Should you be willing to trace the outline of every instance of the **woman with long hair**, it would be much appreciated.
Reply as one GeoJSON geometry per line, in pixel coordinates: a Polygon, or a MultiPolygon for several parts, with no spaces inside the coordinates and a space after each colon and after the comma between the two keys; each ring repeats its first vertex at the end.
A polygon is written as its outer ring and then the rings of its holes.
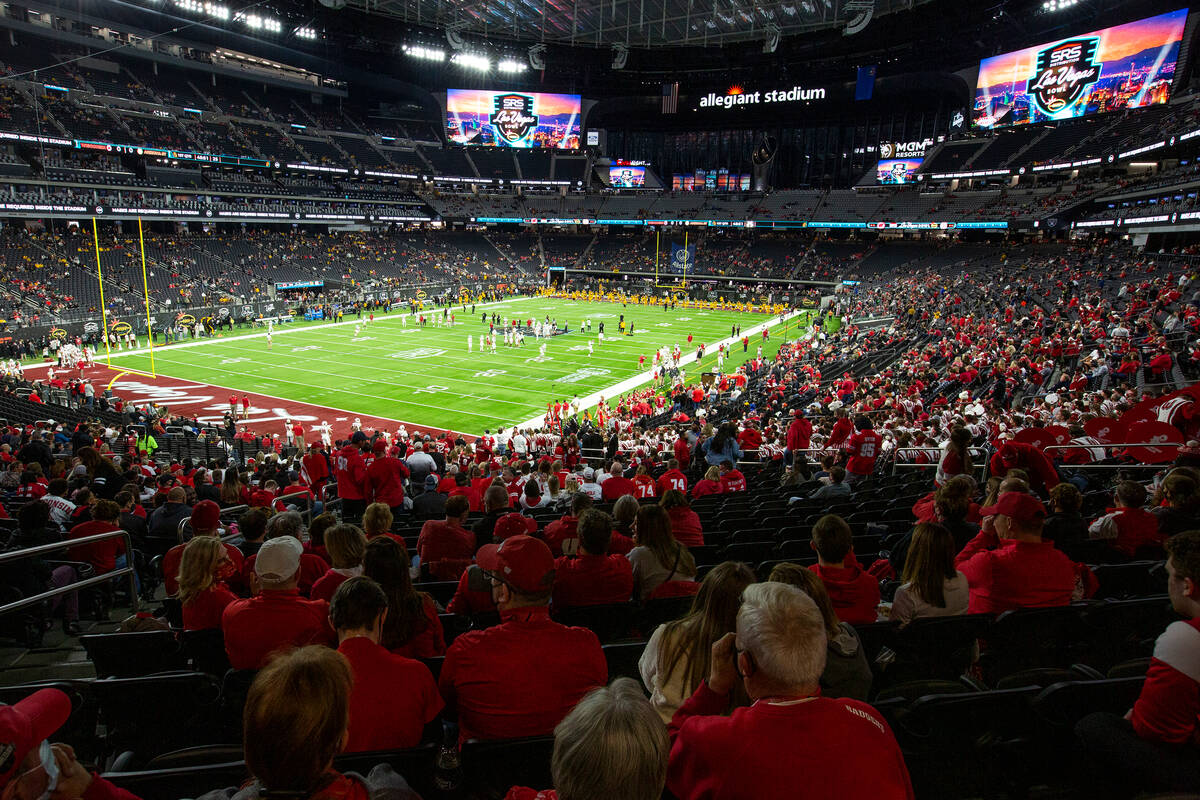
{"type": "Polygon", "coordinates": [[[243,504],[248,504],[249,496],[247,486],[242,480],[238,469],[231,467],[226,469],[220,489],[220,506],[227,507],[243,504]]]}
{"type": "Polygon", "coordinates": [[[951,531],[938,523],[922,523],[915,526],[902,573],[903,584],[896,590],[890,617],[904,625],[917,618],[966,614],[969,598],[968,578],[954,567],[954,559],[958,549],[951,531]]]}
{"type": "Polygon", "coordinates": [[[773,567],[768,580],[792,585],[807,593],[821,612],[827,637],[826,665],[820,679],[821,695],[827,697],[848,697],[865,701],[869,693],[873,677],[862,643],[853,627],[839,620],[822,579],[814,572],[798,564],[784,563],[773,567]]]}
{"type": "Polygon", "coordinates": [[[634,527],[640,506],[636,498],[631,495],[623,495],[614,504],[612,515],[614,524],[614,531],[632,540],[634,533],[634,527]]]}
{"type": "Polygon", "coordinates": [[[678,542],[687,547],[704,546],[702,523],[698,515],[690,506],[683,492],[677,489],[668,489],[661,497],[659,504],[667,513],[670,519],[672,533],[678,542]]]}
{"type": "Polygon", "coordinates": [[[942,485],[951,477],[962,474],[970,475],[975,471],[970,450],[973,439],[971,432],[966,427],[958,426],[952,430],[936,471],[935,482],[938,486],[942,485]]]}
{"type": "MultiPolygon", "coordinates": [[[[651,702],[665,722],[669,722],[675,712],[710,673],[712,645],[726,634],[736,630],[736,620],[743,590],[756,580],[753,571],[742,562],[726,562],[717,566],[706,575],[687,615],[680,619],[663,624],[652,635],[639,662],[639,671],[645,684],[651,691],[651,702]]],[[[749,703],[739,681],[731,697],[731,708],[749,703]]]]}
{"type": "Polygon", "coordinates": [[[223,796],[232,800],[256,800],[260,798],[287,798],[291,800],[366,800],[372,797],[394,800],[415,800],[419,797],[389,765],[377,766],[365,777],[356,773],[339,773],[332,762],[346,744],[353,677],[349,663],[340,652],[323,646],[307,646],[278,654],[258,673],[248,693],[243,717],[244,759],[252,781],[240,788],[208,793],[205,800],[223,796]]]}
{"type": "Polygon", "coordinates": [[[219,536],[195,536],[184,548],[179,566],[177,596],[182,606],[183,624],[184,630],[220,629],[224,608],[238,598],[218,577],[218,573],[231,561],[219,536]]]}
{"type": "Polygon", "coordinates": [[[672,533],[669,515],[660,505],[641,506],[637,514],[634,530],[634,541],[636,545],[627,556],[632,566],[635,598],[645,601],[663,584],[677,581],[694,582],[696,571],[695,561],[688,549],[677,541],[672,533]]]}
{"type": "Polygon", "coordinates": [[[94,447],[83,447],[75,454],[86,469],[91,489],[99,498],[111,500],[122,488],[126,481],[123,474],[116,468],[111,459],[103,457],[94,447]]]}
{"type": "Polygon", "coordinates": [[[415,590],[411,579],[409,559],[403,546],[388,536],[380,536],[368,541],[363,558],[363,574],[377,582],[388,596],[389,610],[383,628],[380,644],[394,653],[412,658],[427,658],[444,655],[446,646],[437,607],[431,596],[415,590]]]}
{"type": "Polygon", "coordinates": [[[721,425],[711,439],[705,442],[702,448],[706,462],[713,466],[719,466],[726,461],[730,461],[736,464],[744,455],[737,441],[738,432],[736,423],[728,422],[721,425]]]}
{"type": "Polygon", "coordinates": [[[1191,470],[1187,468],[1177,468],[1165,477],[1155,497],[1164,505],[1156,506],[1152,511],[1158,518],[1158,532],[1165,537],[1184,531],[1200,527],[1200,490],[1196,481],[1188,474],[1191,470]]]}

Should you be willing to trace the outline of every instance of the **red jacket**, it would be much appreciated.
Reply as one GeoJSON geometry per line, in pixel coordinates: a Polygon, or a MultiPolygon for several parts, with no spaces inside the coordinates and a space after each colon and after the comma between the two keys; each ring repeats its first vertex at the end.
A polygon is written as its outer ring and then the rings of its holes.
{"type": "Polygon", "coordinates": [[[647,475],[638,475],[633,480],[634,488],[633,495],[639,499],[653,498],[656,496],[654,479],[647,475]]]}
{"type": "Polygon", "coordinates": [[[606,684],[609,670],[597,636],[591,630],[564,626],[550,620],[546,605],[501,611],[501,625],[461,634],[448,649],[440,674],[439,687],[449,711],[457,713],[461,742],[471,738],[492,740],[547,735],[590,689],[606,684]]]}
{"type": "Polygon", "coordinates": [[[809,567],[822,579],[839,620],[853,625],[874,623],[878,617],[877,611],[880,600],[880,595],[878,579],[861,569],[855,559],[848,567],[829,567],[818,564],[809,567]]]}
{"type": "Polygon", "coordinates": [[[747,491],[747,483],[744,474],[735,468],[720,476],[720,483],[722,487],[722,493],[744,492],[747,491]]]}
{"type": "MultiPolygon", "coordinates": [[[[1046,494],[1060,482],[1058,475],[1049,459],[1037,448],[1028,444],[1013,442],[1006,442],[1003,447],[1013,447],[1017,449],[1017,463],[1011,466],[1024,469],[1030,474],[1032,488],[1046,494]]],[[[989,463],[990,474],[1001,477],[1005,476],[1011,467],[1003,462],[998,449],[992,456],[989,463]]]]}
{"type": "Polygon", "coordinates": [[[353,637],[342,642],[337,649],[349,662],[354,679],[349,704],[348,740],[344,752],[361,752],[381,750],[397,750],[415,747],[420,743],[425,726],[439,714],[444,705],[428,667],[421,662],[393,654],[378,644],[364,637],[353,637]]]}
{"type": "Polygon", "coordinates": [[[576,557],[562,556],[555,560],[556,569],[553,590],[553,603],[556,608],[628,602],[632,598],[633,584],[632,566],[624,555],[581,555],[576,557]]]}
{"type": "Polygon", "coordinates": [[[685,469],[689,466],[691,457],[691,451],[688,442],[685,438],[678,438],[673,445],[673,453],[681,468],[685,469]]]}
{"type": "Polygon", "coordinates": [[[264,666],[271,654],[283,648],[305,646],[311,644],[334,644],[336,638],[328,620],[329,604],[321,600],[308,600],[301,597],[297,591],[266,590],[257,596],[232,602],[223,611],[222,622],[226,651],[233,669],[258,669],[264,666]]]}
{"type": "Polygon", "coordinates": [[[678,506],[668,509],[671,526],[671,531],[677,541],[687,547],[703,546],[704,542],[702,524],[697,513],[688,507],[678,506]]]}
{"type": "Polygon", "coordinates": [[[910,800],[915,797],[901,751],[885,720],[868,704],[847,698],[817,698],[776,702],[763,699],[724,716],[729,697],[712,692],[705,680],[676,712],[668,728],[672,745],[666,787],[681,800],[760,800],[764,798],[804,797],[808,800],[910,800]]]}
{"type": "Polygon", "coordinates": [[[446,521],[429,520],[425,522],[419,535],[417,545],[417,553],[423,563],[433,570],[438,569],[439,562],[446,562],[445,566],[453,573],[452,577],[442,579],[457,579],[468,562],[473,559],[476,548],[475,534],[471,530],[459,527],[446,521]]]}
{"type": "Polygon", "coordinates": [[[1097,582],[1088,567],[1073,562],[1050,542],[1023,542],[1015,540],[999,540],[994,532],[981,532],[963,548],[955,560],[955,567],[966,576],[970,586],[969,613],[987,613],[996,614],[1015,609],[1063,606],[1071,603],[1079,578],[1094,592],[1097,582]]]}
{"type": "Polygon", "coordinates": [[[366,469],[366,482],[372,502],[379,502],[394,508],[404,504],[404,491],[402,481],[410,475],[409,467],[402,461],[396,457],[385,456],[374,459],[366,469]]]}
{"type": "Polygon", "coordinates": [[[797,418],[792,421],[787,431],[786,446],[791,451],[808,449],[811,441],[812,425],[810,421],[805,418],[797,418]]]}
{"type": "Polygon", "coordinates": [[[1149,741],[1176,744],[1200,745],[1200,617],[1187,621],[1178,621],[1170,624],[1157,640],[1153,656],[1139,698],[1135,703],[1130,718],[1135,731],[1140,737],[1149,741]]]}
{"type": "Polygon", "coordinates": [[[1158,516],[1139,508],[1107,509],[1107,514],[1093,523],[1093,527],[1098,527],[1100,531],[1100,538],[1108,540],[1112,547],[1130,558],[1134,557],[1137,550],[1144,546],[1156,546],[1161,548],[1166,537],[1158,532],[1158,516]]]}
{"type": "Polygon", "coordinates": [[[338,454],[335,460],[335,476],[339,497],[348,500],[363,500],[367,498],[366,467],[358,447],[352,444],[347,444],[338,454]]]}
{"type": "Polygon", "coordinates": [[[712,494],[720,494],[724,492],[724,487],[722,483],[718,481],[713,481],[706,479],[702,479],[696,483],[692,490],[692,494],[693,498],[698,498],[712,494]]]}

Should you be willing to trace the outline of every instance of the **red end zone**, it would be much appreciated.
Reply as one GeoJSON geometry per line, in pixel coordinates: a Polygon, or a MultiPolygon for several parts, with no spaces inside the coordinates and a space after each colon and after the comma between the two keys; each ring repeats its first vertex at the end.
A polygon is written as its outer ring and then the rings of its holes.
{"type": "Polygon", "coordinates": [[[257,434],[284,435],[285,419],[298,421],[305,426],[307,443],[319,440],[315,428],[325,422],[329,423],[334,440],[348,438],[353,420],[359,419],[363,429],[386,430],[393,433],[403,424],[411,435],[418,430],[422,433],[443,433],[444,429],[398,420],[350,412],[252,392],[237,391],[224,387],[161,376],[155,377],[139,372],[133,372],[97,365],[80,371],[94,383],[98,394],[111,383],[112,392],[126,403],[141,407],[148,403],[169,408],[172,413],[195,419],[204,424],[222,426],[224,414],[230,410],[229,397],[237,395],[237,425],[257,434]],[[248,415],[243,416],[241,400],[244,396],[250,399],[248,415]]]}

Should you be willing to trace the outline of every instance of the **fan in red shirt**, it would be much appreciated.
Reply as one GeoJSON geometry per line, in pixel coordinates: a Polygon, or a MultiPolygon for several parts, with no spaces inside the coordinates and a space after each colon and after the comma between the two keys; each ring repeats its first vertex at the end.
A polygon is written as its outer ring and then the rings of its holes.
{"type": "Polygon", "coordinates": [[[339,586],[330,604],[330,618],[339,640],[338,651],[347,658],[355,679],[350,697],[348,738],[345,752],[411,749],[424,741],[441,741],[440,713],[444,705],[429,668],[419,661],[391,653],[380,644],[384,621],[388,613],[388,598],[382,588],[368,577],[353,577],[339,586]]]}
{"type": "Polygon", "coordinates": [[[1073,600],[1079,587],[1084,595],[1093,594],[1099,583],[1087,566],[1073,562],[1051,542],[1042,540],[1042,527],[1046,514],[1044,506],[1036,497],[1022,492],[1011,491],[1001,494],[996,505],[981,509],[984,519],[983,530],[966,545],[955,559],[955,567],[966,576],[970,586],[969,613],[986,613],[997,614],[1014,609],[1065,606],[1073,600]]]}
{"type": "Polygon", "coordinates": [[[847,461],[846,465],[847,481],[853,483],[869,476],[874,470],[876,461],[880,454],[883,440],[881,435],[873,430],[873,424],[868,416],[859,416],[855,422],[856,432],[848,441],[846,445],[847,461]]]}
{"type": "Polygon", "coordinates": [[[601,484],[602,498],[605,502],[614,502],[624,495],[632,495],[635,491],[635,485],[633,481],[624,477],[624,464],[618,459],[613,459],[609,469],[609,477],[601,484]]]}
{"type": "Polygon", "coordinates": [[[613,528],[612,517],[593,508],[583,511],[578,520],[579,550],[575,556],[561,556],[555,562],[555,576],[553,592],[553,604],[555,608],[628,602],[631,598],[633,589],[632,565],[624,555],[608,554],[613,528]]]}
{"type": "Polygon", "coordinates": [[[756,451],[761,447],[763,440],[762,434],[756,427],[754,421],[746,420],[745,427],[739,434],[738,439],[739,444],[744,451],[756,451]]]}
{"type": "Polygon", "coordinates": [[[608,673],[605,657],[595,634],[590,630],[563,626],[550,620],[548,606],[555,578],[554,558],[543,541],[519,534],[497,544],[486,545],[477,553],[481,573],[492,581],[492,592],[501,616],[500,625],[460,635],[448,649],[438,682],[449,715],[458,717],[461,742],[471,738],[500,739],[547,735],[590,689],[606,684],[608,673]]]}
{"type": "Polygon", "coordinates": [[[647,466],[643,465],[638,467],[637,473],[633,479],[634,488],[633,495],[639,499],[653,498],[656,496],[654,479],[650,476],[647,466]]]}
{"type": "Polygon", "coordinates": [[[720,470],[715,466],[711,466],[705,473],[703,478],[695,484],[692,490],[692,496],[694,500],[707,495],[723,493],[724,487],[720,480],[720,470]]]}
{"type": "MultiPolygon", "coordinates": [[[[193,507],[190,520],[194,538],[204,536],[217,537],[220,533],[220,506],[211,500],[205,500],[198,503],[193,507]]],[[[240,549],[230,543],[223,543],[227,561],[221,565],[216,574],[216,579],[234,588],[243,585],[244,558],[240,549]]],[[[168,596],[174,596],[179,590],[178,576],[183,555],[186,545],[182,544],[173,547],[164,554],[162,566],[165,590],[168,596]]]]}
{"type": "Polygon", "coordinates": [[[458,580],[464,570],[471,562],[476,550],[475,534],[464,526],[469,513],[469,502],[465,496],[457,495],[446,500],[446,518],[442,521],[430,520],[425,522],[418,537],[417,552],[423,567],[435,578],[441,580],[458,580]]]}
{"type": "Polygon", "coordinates": [[[789,452],[787,460],[789,464],[793,464],[798,453],[803,459],[808,454],[801,452],[810,448],[812,429],[812,423],[804,416],[804,412],[800,408],[793,411],[794,418],[787,431],[786,442],[786,447],[789,452]]]}
{"type": "Polygon", "coordinates": [[[668,490],[676,490],[686,494],[688,489],[688,481],[687,477],[679,468],[680,465],[677,459],[673,458],[667,461],[668,470],[658,479],[658,492],[660,496],[665,494],[668,490]]]}
{"type": "Polygon", "coordinates": [[[1075,731],[1092,758],[1096,778],[1116,796],[1132,796],[1145,792],[1193,792],[1200,783],[1200,689],[1200,532],[1192,531],[1177,534],[1167,541],[1167,592],[1173,609],[1186,619],[1170,623],[1158,639],[1138,698],[1127,715],[1099,712],[1080,720],[1075,731]]]}
{"type": "Polygon", "coordinates": [[[186,546],[179,567],[179,587],[178,598],[182,607],[183,627],[185,631],[215,629],[220,629],[224,609],[238,598],[218,576],[221,568],[230,565],[230,559],[219,539],[213,536],[195,536],[186,546]]]}
{"type": "Polygon", "coordinates": [[[1029,444],[1009,441],[1003,444],[992,456],[989,463],[989,474],[1004,478],[1010,469],[1021,468],[1030,475],[1030,486],[1045,496],[1061,481],[1053,465],[1040,449],[1029,444]]]}
{"type": "MultiPolygon", "coordinates": [[[[97,575],[112,572],[118,565],[125,566],[127,556],[123,537],[111,538],[72,547],[67,551],[71,560],[85,562],[92,565],[97,575]]],[[[92,519],[75,525],[67,532],[67,539],[72,540],[120,530],[117,522],[120,517],[120,507],[114,502],[107,500],[100,500],[91,508],[92,519]]]]}
{"type": "Polygon", "coordinates": [[[848,524],[838,515],[828,514],[819,519],[812,529],[812,545],[818,556],[818,563],[809,568],[822,579],[839,620],[853,625],[874,623],[878,618],[877,610],[880,600],[879,582],[876,578],[862,569],[852,551],[852,532],[848,524]]]}
{"type": "Polygon", "coordinates": [[[683,431],[679,430],[677,437],[671,448],[675,459],[678,463],[678,468],[686,470],[690,464],[691,458],[691,447],[683,431]]]}
{"type": "Polygon", "coordinates": [[[331,644],[335,638],[328,617],[328,603],[322,600],[307,600],[300,596],[297,585],[303,546],[292,536],[281,536],[264,542],[255,559],[253,583],[259,591],[255,596],[229,604],[223,612],[222,623],[226,652],[233,669],[259,669],[279,650],[311,644],[331,644]]]}
{"type": "Polygon", "coordinates": [[[732,461],[723,461],[719,470],[722,493],[744,492],[747,491],[747,483],[744,474],[738,470],[732,461]]]}
{"type": "Polygon", "coordinates": [[[664,493],[659,504],[666,510],[670,519],[671,531],[676,540],[685,546],[690,548],[704,545],[703,530],[701,521],[697,513],[691,509],[683,492],[676,489],[672,489],[664,493]]]}
{"type": "Polygon", "coordinates": [[[737,616],[737,633],[728,633],[713,645],[709,676],[676,712],[668,728],[672,744],[667,781],[668,792],[678,798],[768,798],[801,797],[817,800],[842,800],[846,797],[909,800],[915,796],[900,748],[883,718],[868,704],[847,698],[821,698],[819,681],[825,666],[827,646],[823,617],[814,602],[798,588],[769,581],[747,586],[737,616]],[[727,714],[729,697],[739,677],[752,704],[727,714]]]}
{"type": "Polygon", "coordinates": [[[403,481],[411,475],[407,465],[398,458],[386,454],[387,444],[385,439],[376,439],[372,447],[375,457],[366,469],[366,487],[370,502],[382,503],[390,507],[395,515],[404,512],[405,500],[403,481]]]}
{"type": "Polygon", "coordinates": [[[358,431],[353,434],[350,442],[343,447],[336,457],[335,472],[338,494],[343,502],[343,515],[352,518],[360,517],[365,508],[369,489],[366,479],[366,467],[360,449],[368,440],[364,433],[358,431]]]}

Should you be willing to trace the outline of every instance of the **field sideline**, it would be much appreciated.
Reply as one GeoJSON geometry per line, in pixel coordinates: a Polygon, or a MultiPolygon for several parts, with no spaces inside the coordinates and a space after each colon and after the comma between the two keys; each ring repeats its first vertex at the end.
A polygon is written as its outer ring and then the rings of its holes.
{"type": "MultiPolygon", "coordinates": [[[[155,367],[158,375],[205,384],[222,391],[250,391],[354,415],[368,415],[476,435],[502,425],[529,422],[543,414],[547,403],[577,395],[583,399],[621,384],[641,385],[647,381],[637,359],[644,354],[648,371],[657,347],[679,344],[687,357],[701,341],[710,345],[701,369],[685,364],[689,379],[716,367],[715,343],[730,336],[731,326],[740,325],[744,331],[779,318],[757,313],[687,309],[665,311],[661,307],[537,297],[513,299],[479,306],[475,315],[466,319],[459,309],[455,326],[419,328],[411,318],[405,324],[398,310],[363,323],[357,337],[353,321],[278,328],[269,349],[264,332],[219,337],[154,348],[155,367]],[[483,311],[525,319],[550,317],[570,326],[573,332],[541,341],[528,336],[522,348],[498,346],[496,354],[478,352],[478,337],[489,329],[480,321],[483,311]],[[617,337],[615,330],[621,313],[636,326],[634,336],[617,337]],[[577,330],[587,317],[593,322],[591,335],[577,330]],[[598,343],[598,323],[606,323],[605,343],[598,343]]],[[[150,357],[146,351],[111,353],[112,369],[150,372],[150,357]]],[[[745,355],[737,345],[724,367],[727,372],[755,354],[761,338],[755,334],[745,355]]],[[[763,355],[774,354],[783,339],[783,325],[774,325],[763,355]]],[[[799,336],[804,317],[788,322],[789,338],[799,336]]]]}

